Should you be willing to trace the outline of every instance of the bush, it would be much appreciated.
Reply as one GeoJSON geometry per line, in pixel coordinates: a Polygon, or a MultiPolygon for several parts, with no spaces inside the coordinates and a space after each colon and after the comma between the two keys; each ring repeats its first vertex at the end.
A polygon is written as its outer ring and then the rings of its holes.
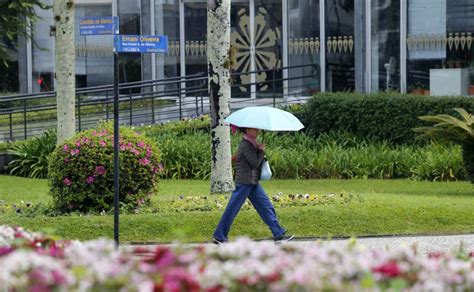
{"type": "Polygon", "coordinates": [[[432,116],[422,116],[418,118],[427,122],[437,123],[435,125],[417,128],[414,128],[415,132],[421,132],[420,138],[428,138],[436,140],[446,141],[458,144],[463,147],[463,158],[467,173],[472,183],[474,183],[474,116],[461,108],[453,109],[457,112],[460,118],[454,116],[443,114],[432,116]]]}
{"type": "Polygon", "coordinates": [[[7,152],[13,155],[14,159],[9,164],[8,168],[11,175],[34,178],[43,178],[47,177],[48,167],[48,162],[50,154],[54,149],[56,145],[57,137],[55,130],[47,130],[42,136],[19,142],[11,143],[4,143],[9,146],[7,152]]]}
{"type": "MultiPolygon", "coordinates": [[[[59,210],[63,212],[77,211],[82,212],[110,210],[114,202],[113,181],[113,132],[111,124],[101,124],[99,128],[85,131],[78,134],[73,138],[58,146],[51,155],[48,178],[54,206],[59,210]]],[[[150,202],[150,196],[155,193],[158,174],[162,167],[159,161],[160,155],[156,147],[150,140],[128,128],[120,128],[120,175],[119,179],[120,185],[120,203],[126,207],[133,208],[150,202]]]]}
{"type": "Polygon", "coordinates": [[[379,141],[387,140],[398,144],[411,143],[415,141],[416,133],[412,132],[412,128],[423,126],[428,124],[419,120],[419,116],[445,113],[450,114],[454,113],[453,108],[461,107],[470,112],[474,112],[474,99],[470,97],[439,97],[404,95],[393,93],[379,93],[370,95],[353,93],[322,93],[311,98],[308,103],[301,107],[289,107],[298,116],[306,127],[306,131],[315,136],[333,131],[346,131],[361,137],[375,139],[379,141]]]}
{"type": "MultiPolygon", "coordinates": [[[[398,145],[385,141],[379,142],[375,140],[358,138],[352,134],[340,132],[320,135],[318,139],[303,133],[278,133],[264,132],[264,141],[267,145],[267,154],[275,179],[339,178],[370,178],[385,179],[412,178],[422,180],[457,180],[464,179],[466,175],[463,166],[461,148],[452,144],[398,145]]],[[[209,179],[211,170],[210,161],[210,135],[206,132],[198,131],[192,134],[184,134],[169,132],[150,131],[151,138],[159,145],[163,155],[163,163],[165,167],[163,174],[164,178],[185,179],[209,179]]],[[[241,136],[237,135],[232,137],[232,153],[236,153],[241,136]]]]}

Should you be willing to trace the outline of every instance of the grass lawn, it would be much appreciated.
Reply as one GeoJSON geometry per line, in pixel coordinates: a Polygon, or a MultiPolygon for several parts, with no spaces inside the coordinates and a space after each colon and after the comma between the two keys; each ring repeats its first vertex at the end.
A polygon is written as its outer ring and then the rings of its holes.
{"type": "MultiPolygon", "coordinates": [[[[407,180],[276,180],[263,183],[268,193],[325,193],[345,191],[363,196],[365,202],[352,202],[348,204],[335,204],[315,206],[277,208],[277,213],[283,226],[299,237],[361,236],[366,235],[411,234],[447,234],[474,233],[474,186],[466,182],[419,182],[407,180]]],[[[128,215],[121,215],[120,225],[122,242],[169,242],[177,239],[185,242],[208,241],[223,211],[194,211],[128,215]]],[[[8,212],[0,213],[0,224],[20,225],[32,231],[45,230],[64,238],[85,240],[100,237],[112,238],[113,216],[75,216],[53,217],[39,216],[31,218],[21,216],[8,212]]],[[[47,180],[27,179],[0,175],[0,199],[8,203],[18,203],[22,200],[36,203],[49,201],[47,180]]],[[[159,194],[154,197],[153,204],[166,204],[170,199],[179,195],[208,195],[209,181],[162,180],[160,184],[159,194]]],[[[247,236],[255,239],[270,237],[270,232],[258,216],[254,209],[240,212],[231,231],[230,237],[247,236]]]]}

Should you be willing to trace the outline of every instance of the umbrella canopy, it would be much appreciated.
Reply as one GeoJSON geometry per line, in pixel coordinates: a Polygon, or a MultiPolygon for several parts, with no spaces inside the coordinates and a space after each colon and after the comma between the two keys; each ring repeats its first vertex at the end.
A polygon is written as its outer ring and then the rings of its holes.
{"type": "Polygon", "coordinates": [[[263,106],[257,107],[247,107],[233,113],[224,120],[228,123],[242,128],[256,128],[271,131],[298,131],[305,127],[294,115],[286,111],[285,111],[271,107],[263,106]]]}

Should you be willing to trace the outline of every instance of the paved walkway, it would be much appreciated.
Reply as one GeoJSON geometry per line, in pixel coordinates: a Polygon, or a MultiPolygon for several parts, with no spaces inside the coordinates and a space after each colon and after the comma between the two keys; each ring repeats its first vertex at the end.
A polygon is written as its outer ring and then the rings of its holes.
{"type": "MultiPolygon", "coordinates": [[[[435,236],[399,236],[381,237],[361,238],[357,239],[357,242],[369,249],[383,250],[386,249],[395,249],[404,246],[409,246],[416,244],[419,251],[423,253],[449,251],[457,249],[462,244],[465,250],[474,251],[474,234],[469,234],[465,235],[435,236]]],[[[349,239],[336,239],[334,240],[323,240],[323,243],[338,248],[342,248],[347,246],[349,239]]],[[[289,243],[289,244],[307,247],[316,244],[317,240],[295,240],[289,243]]],[[[151,245],[135,245],[132,247],[142,247],[150,251],[154,250],[157,245],[149,244],[151,245]]],[[[130,245],[124,245],[121,247],[127,249],[131,247],[130,245]]],[[[199,244],[189,244],[186,246],[195,246],[199,244]]],[[[211,245],[211,243],[204,243],[207,245],[211,245]]]]}

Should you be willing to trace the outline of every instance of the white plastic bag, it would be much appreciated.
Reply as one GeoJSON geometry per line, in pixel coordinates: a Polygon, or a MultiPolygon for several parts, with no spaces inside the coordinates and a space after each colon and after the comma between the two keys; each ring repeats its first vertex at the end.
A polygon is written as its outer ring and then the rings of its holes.
{"type": "Polygon", "coordinates": [[[266,157],[262,163],[261,168],[260,180],[264,181],[266,180],[270,180],[272,175],[272,173],[268,162],[266,157]]]}

